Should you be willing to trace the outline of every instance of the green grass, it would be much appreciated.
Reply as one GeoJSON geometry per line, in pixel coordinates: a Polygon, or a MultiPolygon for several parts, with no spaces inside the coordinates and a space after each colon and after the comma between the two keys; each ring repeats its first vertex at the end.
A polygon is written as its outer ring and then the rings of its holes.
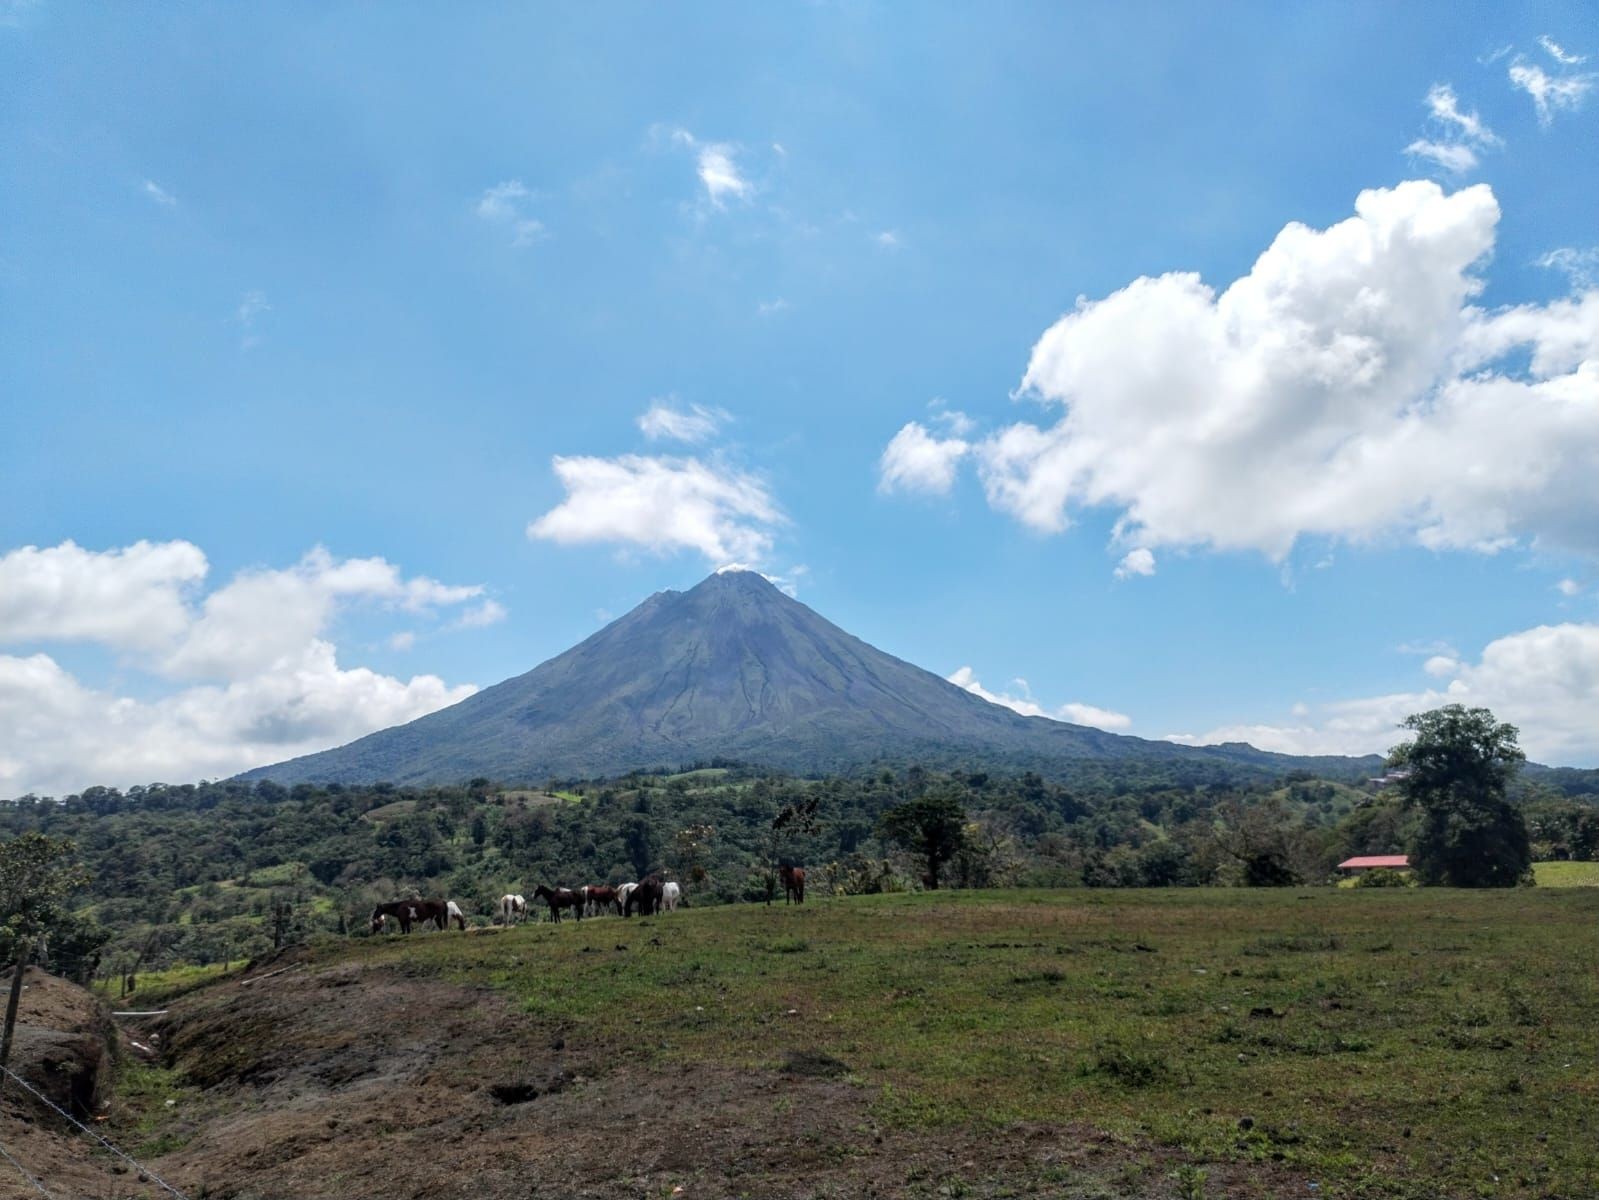
{"type": "Polygon", "coordinates": [[[1553,888],[1588,887],[1599,887],[1599,862],[1552,861],[1535,863],[1533,867],[1537,886],[1553,888]]]}
{"type": "Polygon", "coordinates": [[[1432,889],[1276,891],[1175,889],[1149,892],[1001,892],[869,897],[796,906],[687,909],[665,919],[532,925],[492,938],[365,939],[324,950],[504,987],[542,1024],[624,1057],[676,1071],[700,1062],[771,1068],[792,1050],[837,1057],[874,1096],[878,1119],[904,1126],[1070,1120],[1183,1148],[1197,1159],[1286,1162],[1330,1197],[1580,1196],[1599,1175],[1599,975],[1599,893],[1529,889],[1489,893],[1432,889]]]}
{"type": "Polygon", "coordinates": [[[94,990],[115,1007],[140,1010],[158,1008],[162,1003],[219,979],[225,974],[239,971],[244,965],[243,960],[236,960],[231,964],[216,963],[203,966],[186,964],[155,971],[142,971],[138,973],[136,990],[128,996],[121,996],[121,979],[116,977],[95,981],[94,990]]]}
{"type": "Polygon", "coordinates": [[[173,1122],[174,1109],[191,1102],[194,1092],[182,1086],[175,1070],[124,1058],[117,1072],[116,1105],[113,1116],[117,1136],[126,1151],[139,1159],[151,1159],[177,1150],[188,1141],[191,1134],[173,1122]]]}

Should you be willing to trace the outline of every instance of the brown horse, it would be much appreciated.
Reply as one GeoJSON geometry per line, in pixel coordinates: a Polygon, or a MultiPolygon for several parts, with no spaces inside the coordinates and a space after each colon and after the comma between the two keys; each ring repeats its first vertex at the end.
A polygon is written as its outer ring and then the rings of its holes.
{"type": "Polygon", "coordinates": [[[581,892],[560,888],[552,889],[542,884],[535,888],[533,895],[534,899],[546,899],[552,921],[559,923],[563,909],[572,908],[578,920],[582,920],[584,904],[581,892]]]}
{"type": "Polygon", "coordinates": [[[376,934],[382,932],[386,917],[393,917],[398,921],[402,934],[409,934],[413,922],[433,922],[439,930],[446,930],[450,916],[446,902],[441,900],[414,900],[393,901],[376,905],[371,916],[371,933],[376,934]]]}
{"type": "Polygon", "coordinates": [[[630,918],[636,906],[641,915],[652,915],[660,912],[664,893],[664,884],[658,875],[651,874],[640,881],[636,887],[628,893],[625,903],[623,915],[630,918]]]}
{"type": "Polygon", "coordinates": [[[805,897],[805,885],[806,873],[803,867],[783,865],[778,870],[785,892],[785,903],[803,904],[805,897]]]}
{"type": "Polygon", "coordinates": [[[581,888],[590,915],[598,915],[602,909],[614,909],[620,916],[621,904],[614,886],[592,885],[581,888]]]}

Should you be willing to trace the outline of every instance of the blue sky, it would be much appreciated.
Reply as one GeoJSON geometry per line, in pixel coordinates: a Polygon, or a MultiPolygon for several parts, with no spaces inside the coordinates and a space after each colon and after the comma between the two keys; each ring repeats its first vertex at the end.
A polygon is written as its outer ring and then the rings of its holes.
{"type": "Polygon", "coordinates": [[[684,588],[729,559],[760,567],[843,627],[905,658],[1029,708],[1152,737],[1235,738],[1289,750],[1384,750],[1404,712],[1449,696],[1493,705],[1543,760],[1599,766],[1599,185],[1599,23],[1585,4],[1483,6],[1440,17],[1422,6],[727,5],[100,7],[12,0],[0,26],[0,794],[216,775],[350,739],[534,666],[660,588],[684,588]]]}

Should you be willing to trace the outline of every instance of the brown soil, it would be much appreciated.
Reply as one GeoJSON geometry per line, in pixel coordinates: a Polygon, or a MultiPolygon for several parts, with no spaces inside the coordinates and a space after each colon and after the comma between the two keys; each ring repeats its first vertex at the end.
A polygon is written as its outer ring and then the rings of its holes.
{"type": "MultiPolygon", "coordinates": [[[[26,1083],[54,1104],[94,1127],[101,1123],[109,1104],[120,1040],[108,1014],[88,991],[31,967],[25,975],[10,1066],[26,1083]]],[[[89,1189],[102,1189],[106,1171],[82,1154],[87,1142],[45,1104],[8,1079],[0,1093],[0,1145],[34,1176],[71,1196],[98,1194],[89,1189]]],[[[0,1197],[40,1195],[11,1164],[0,1161],[0,1197]]],[[[9,990],[12,971],[0,973],[0,1006],[9,990]]]]}
{"type": "MultiPolygon", "coordinates": [[[[585,1043],[581,1029],[552,1031],[515,1012],[500,994],[357,964],[323,965],[286,958],[177,1001],[158,1030],[163,1057],[189,1085],[160,1115],[168,1153],[147,1164],[191,1196],[240,1200],[535,1200],[606,1200],[839,1197],[1176,1197],[1177,1152],[1117,1142],[1079,1123],[906,1131],[880,1128],[870,1112],[874,1092],[847,1079],[848,1066],[820,1055],[793,1055],[781,1069],[739,1071],[713,1066],[662,1071],[620,1050],[585,1043]]],[[[1304,1188],[1264,1169],[1211,1167],[1205,1196],[1267,1196],[1304,1188]]],[[[80,1146],[77,1167],[99,1167],[97,1188],[65,1192],[94,1198],[154,1195],[80,1146]]],[[[136,1139],[130,1112],[119,1136],[136,1139]]]]}

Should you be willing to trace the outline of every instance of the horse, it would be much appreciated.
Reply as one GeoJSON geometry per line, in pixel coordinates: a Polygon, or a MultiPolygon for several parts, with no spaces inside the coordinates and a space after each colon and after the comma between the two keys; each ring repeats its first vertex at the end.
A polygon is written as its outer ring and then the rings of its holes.
{"type": "Polygon", "coordinates": [[[620,904],[617,898],[617,889],[609,886],[587,886],[579,890],[583,893],[589,915],[598,915],[602,910],[613,908],[620,914],[620,904]]]}
{"type": "Polygon", "coordinates": [[[660,912],[663,898],[664,886],[659,876],[652,874],[644,878],[629,892],[624,905],[624,916],[630,917],[636,905],[641,915],[652,915],[660,912]]]}
{"type": "Polygon", "coordinates": [[[779,874],[785,890],[785,903],[804,904],[805,882],[805,871],[803,867],[783,865],[779,869],[779,874]]]}
{"type": "Polygon", "coordinates": [[[506,894],[501,897],[499,903],[499,910],[501,918],[503,924],[508,926],[525,917],[526,913],[526,902],[523,896],[518,894],[506,894]]]}
{"type": "Polygon", "coordinates": [[[451,921],[456,923],[459,930],[465,932],[467,925],[463,911],[454,900],[447,900],[446,905],[446,929],[451,921]]]}
{"type": "Polygon", "coordinates": [[[669,881],[663,884],[662,904],[664,911],[669,912],[675,911],[680,901],[681,891],[679,884],[674,881],[669,881]]]}
{"type": "Polygon", "coordinates": [[[445,901],[437,900],[401,900],[378,904],[371,914],[371,933],[376,934],[382,932],[386,917],[394,917],[399,924],[402,934],[409,934],[413,922],[432,922],[441,930],[446,929],[450,915],[445,901]]]}
{"type": "Polygon", "coordinates": [[[548,906],[552,921],[559,923],[562,909],[572,908],[578,920],[583,918],[583,899],[579,892],[561,888],[552,889],[542,884],[534,889],[534,899],[544,898],[548,906]]]}
{"type": "Polygon", "coordinates": [[[616,898],[617,910],[619,914],[623,913],[629,896],[638,886],[636,882],[628,882],[620,885],[616,888],[616,898]]]}

